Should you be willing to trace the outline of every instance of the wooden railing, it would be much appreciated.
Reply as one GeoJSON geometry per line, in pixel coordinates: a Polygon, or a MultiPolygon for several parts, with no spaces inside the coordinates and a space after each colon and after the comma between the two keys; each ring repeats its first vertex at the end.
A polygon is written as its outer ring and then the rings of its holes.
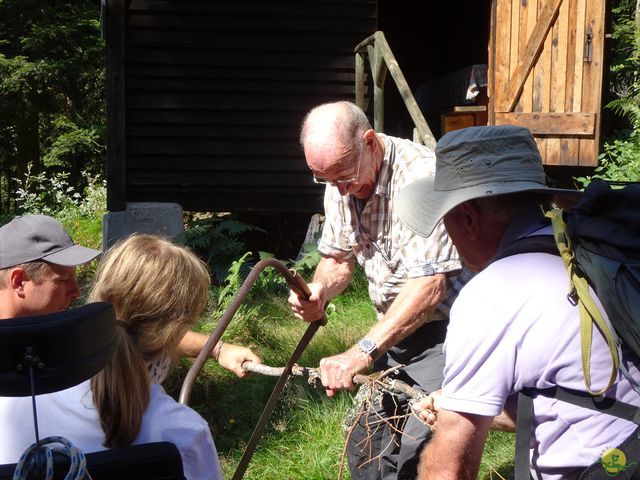
{"type": "Polygon", "coordinates": [[[367,56],[371,69],[374,88],[374,130],[384,132],[384,84],[389,71],[402,98],[415,126],[413,136],[413,140],[435,149],[436,141],[415,99],[397,62],[387,42],[383,32],[377,31],[355,47],[356,104],[364,109],[365,89],[365,61],[367,56]]]}

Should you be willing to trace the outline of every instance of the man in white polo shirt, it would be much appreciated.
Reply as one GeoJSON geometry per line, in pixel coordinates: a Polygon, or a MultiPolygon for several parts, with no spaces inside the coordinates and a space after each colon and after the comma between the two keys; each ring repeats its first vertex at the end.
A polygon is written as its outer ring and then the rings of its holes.
{"type": "MultiPolygon", "coordinates": [[[[575,195],[579,192],[547,188],[538,147],[528,129],[511,126],[490,126],[453,131],[441,138],[436,148],[436,175],[419,180],[401,190],[398,200],[399,217],[419,235],[428,236],[441,217],[466,266],[479,273],[462,289],[452,308],[445,344],[445,370],[442,390],[434,405],[437,411],[437,433],[422,453],[419,479],[476,479],[488,429],[506,407],[507,418],[515,414],[508,401],[524,389],[541,390],[558,386],[580,391],[585,391],[585,379],[582,366],[579,309],[567,300],[568,278],[562,259],[556,255],[544,253],[525,253],[499,258],[511,243],[520,238],[535,235],[552,235],[552,230],[539,205],[549,204],[554,194],[575,195]]],[[[535,479],[585,478],[605,478],[600,460],[607,449],[621,446],[626,440],[631,453],[616,478],[628,478],[637,466],[640,430],[634,422],[544,396],[534,396],[530,448],[531,472],[535,479]],[[594,476],[581,476],[589,465],[594,476]]],[[[601,334],[594,327],[591,354],[591,387],[594,391],[606,387],[612,370],[611,353],[601,334]]],[[[605,396],[636,406],[640,404],[640,396],[620,372],[615,383],[605,396]]],[[[626,357],[624,361],[632,377],[640,381],[638,369],[626,357]]]]}

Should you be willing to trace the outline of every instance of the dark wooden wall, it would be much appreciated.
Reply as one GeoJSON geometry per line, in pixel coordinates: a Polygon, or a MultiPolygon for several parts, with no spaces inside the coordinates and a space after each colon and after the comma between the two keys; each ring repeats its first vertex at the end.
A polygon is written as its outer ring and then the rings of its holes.
{"type": "Polygon", "coordinates": [[[300,123],[306,111],[318,103],[339,99],[354,100],[354,46],[377,29],[377,0],[285,0],[281,1],[155,0],[108,0],[105,14],[107,43],[108,207],[111,211],[123,210],[127,201],[177,201],[187,210],[222,211],[314,212],[321,210],[322,189],[313,184],[297,140],[300,123]]]}

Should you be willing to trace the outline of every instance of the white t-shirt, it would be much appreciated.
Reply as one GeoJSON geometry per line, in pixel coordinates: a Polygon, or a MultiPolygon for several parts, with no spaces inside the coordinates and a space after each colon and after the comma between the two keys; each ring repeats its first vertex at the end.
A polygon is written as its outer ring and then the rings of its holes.
{"type": "MultiPolygon", "coordinates": [[[[185,476],[188,480],[222,480],[222,475],[218,457],[209,426],[205,420],[192,409],[177,402],[166,393],[160,385],[153,384],[151,388],[150,403],[144,415],[139,433],[133,444],[163,441],[173,442],[181,453],[185,476]]],[[[104,434],[101,428],[97,411],[93,404],[89,381],[62,391],[36,397],[40,439],[50,436],[63,436],[85,453],[104,450],[104,434]]],[[[31,397],[16,398],[0,397],[0,464],[16,463],[23,452],[35,441],[31,397]]]]}
{"type": "MultiPolygon", "coordinates": [[[[581,354],[578,308],[571,305],[567,299],[569,280],[560,257],[539,253],[526,253],[498,260],[481,272],[463,288],[452,309],[445,347],[446,363],[441,407],[449,410],[493,417],[501,413],[507,397],[526,387],[542,389],[557,385],[585,391],[581,354]]],[[[630,422],[556,400],[539,396],[534,401],[534,416],[532,432],[532,474],[537,478],[553,479],[600,460],[602,453],[608,448],[617,446],[633,432],[636,426],[630,422]]],[[[607,385],[612,366],[609,348],[599,332],[594,328],[591,361],[592,389],[599,389],[607,385]]],[[[619,373],[619,383],[613,387],[616,398],[635,405],[640,404],[640,397],[619,373]]],[[[631,365],[630,369],[634,378],[640,378],[638,370],[631,365]]]]}

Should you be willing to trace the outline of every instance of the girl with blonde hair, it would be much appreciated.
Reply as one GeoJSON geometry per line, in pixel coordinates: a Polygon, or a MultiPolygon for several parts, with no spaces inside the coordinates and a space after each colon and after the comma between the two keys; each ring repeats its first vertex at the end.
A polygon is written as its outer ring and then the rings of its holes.
{"type": "MultiPolygon", "coordinates": [[[[199,414],[171,398],[160,385],[173,360],[180,355],[180,341],[193,325],[207,303],[210,278],[206,265],[188,249],[154,235],[137,234],[119,242],[106,253],[97,270],[88,301],[107,301],[114,306],[118,328],[117,350],[108,365],[90,380],[69,389],[38,397],[39,424],[41,436],[63,435],[82,451],[87,452],[157,441],[169,441],[176,445],[181,454],[186,479],[222,479],[218,457],[209,426],[199,414]]],[[[220,342],[214,349],[214,354],[223,364],[236,365],[242,358],[260,361],[248,348],[220,342]]],[[[30,416],[29,403],[17,399],[11,407],[14,417],[30,416]]],[[[28,435],[24,440],[19,435],[11,437],[18,456],[33,441],[28,435]]]]}

